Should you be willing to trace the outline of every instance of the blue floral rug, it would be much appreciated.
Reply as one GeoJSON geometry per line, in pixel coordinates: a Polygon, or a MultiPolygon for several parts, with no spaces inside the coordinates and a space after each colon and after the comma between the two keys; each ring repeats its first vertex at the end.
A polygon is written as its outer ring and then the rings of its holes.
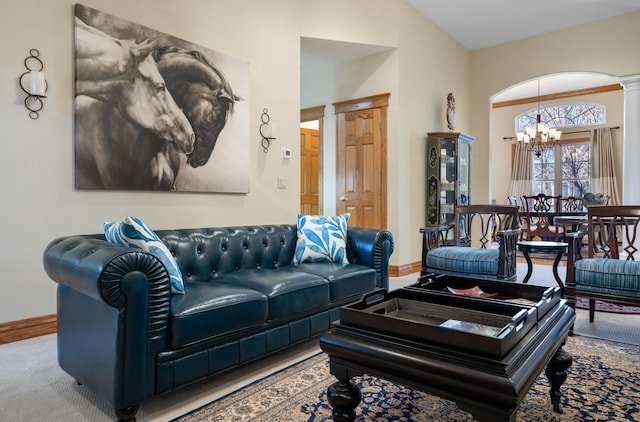
{"type": "MultiPolygon", "coordinates": [[[[562,415],[554,413],[548,396],[549,384],[542,373],[518,408],[516,421],[640,421],[640,347],[584,337],[575,336],[569,338],[565,349],[573,355],[574,361],[562,390],[562,415]]],[[[336,380],[329,372],[327,356],[321,353],[252,384],[175,420],[183,422],[228,421],[309,421],[326,422],[331,421],[331,410],[326,399],[326,388],[336,380]]],[[[357,421],[473,421],[471,415],[459,409],[455,403],[426,394],[408,387],[371,376],[365,376],[352,379],[362,390],[362,401],[357,410],[357,421]]]]}

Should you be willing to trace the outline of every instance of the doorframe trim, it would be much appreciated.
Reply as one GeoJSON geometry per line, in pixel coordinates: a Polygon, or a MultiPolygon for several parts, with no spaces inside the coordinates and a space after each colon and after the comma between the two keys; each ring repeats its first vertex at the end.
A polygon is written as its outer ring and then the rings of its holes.
{"type": "Polygon", "coordinates": [[[323,146],[324,141],[323,136],[323,129],[324,123],[325,105],[301,109],[300,112],[300,123],[317,120],[319,121],[318,140],[319,138],[318,163],[318,214],[323,214],[323,146]]]}
{"type": "Polygon", "coordinates": [[[332,103],[335,110],[334,114],[338,114],[365,109],[375,108],[388,107],[388,101],[391,93],[380,94],[356,99],[332,103]]]}

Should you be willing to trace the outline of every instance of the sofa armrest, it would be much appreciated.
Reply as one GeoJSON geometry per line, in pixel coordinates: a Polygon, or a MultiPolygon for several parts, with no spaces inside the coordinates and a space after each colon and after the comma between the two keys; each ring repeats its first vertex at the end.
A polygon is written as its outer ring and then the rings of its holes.
{"type": "Polygon", "coordinates": [[[152,255],[137,249],[116,245],[103,240],[86,236],[72,236],[57,239],[51,242],[45,249],[43,257],[43,265],[47,274],[52,280],[107,304],[118,309],[124,308],[129,291],[141,286],[126,286],[123,282],[128,274],[135,272],[141,272],[149,281],[148,289],[165,296],[163,306],[168,307],[170,289],[169,276],[160,260],[152,255]]]}
{"type": "Polygon", "coordinates": [[[446,243],[448,237],[449,231],[456,227],[453,225],[447,225],[449,226],[444,226],[421,228],[420,231],[422,234],[422,270],[426,272],[427,264],[427,255],[430,250],[448,245],[446,243]]]}
{"type": "Polygon", "coordinates": [[[563,241],[568,244],[567,259],[567,266],[565,295],[568,297],[575,298],[575,263],[583,258],[581,254],[582,242],[586,232],[581,230],[565,234],[563,241]]]}
{"type": "Polygon", "coordinates": [[[376,269],[376,286],[389,290],[389,260],[394,248],[393,236],[389,231],[354,227],[349,227],[347,231],[347,246],[349,262],[370,267],[376,269]]]}
{"type": "Polygon", "coordinates": [[[429,250],[444,246],[451,246],[447,244],[447,239],[449,236],[449,232],[454,229],[455,225],[448,225],[446,226],[431,227],[425,228],[421,228],[420,231],[423,235],[423,254],[425,255],[429,250]]]}
{"type": "Polygon", "coordinates": [[[111,244],[104,240],[89,236],[73,236],[56,239],[47,246],[43,255],[44,268],[49,277],[58,284],[58,360],[61,367],[78,381],[104,396],[118,409],[125,408],[141,401],[153,393],[155,355],[166,346],[168,339],[167,329],[171,295],[169,275],[159,259],[143,251],[111,244]]]}
{"type": "Polygon", "coordinates": [[[503,279],[508,279],[516,276],[517,242],[521,234],[521,229],[498,230],[496,233],[496,237],[499,247],[499,253],[498,278],[503,279]]]}

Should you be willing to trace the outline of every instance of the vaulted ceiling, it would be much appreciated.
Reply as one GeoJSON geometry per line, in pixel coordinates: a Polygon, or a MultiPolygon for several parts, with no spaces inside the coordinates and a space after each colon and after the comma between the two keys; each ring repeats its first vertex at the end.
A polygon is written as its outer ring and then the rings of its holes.
{"type": "MultiPolygon", "coordinates": [[[[537,0],[533,2],[529,0],[404,0],[470,51],[489,47],[616,16],[640,11],[640,0],[537,0]]],[[[301,69],[317,67],[321,63],[339,63],[378,53],[391,48],[386,46],[359,44],[309,38],[302,38],[301,43],[301,69]]],[[[541,79],[540,90],[541,95],[606,85],[617,83],[617,79],[603,75],[583,74],[551,75],[541,79]]],[[[526,81],[519,85],[499,94],[493,101],[506,101],[514,99],[536,96],[538,92],[537,81],[526,81]]]]}

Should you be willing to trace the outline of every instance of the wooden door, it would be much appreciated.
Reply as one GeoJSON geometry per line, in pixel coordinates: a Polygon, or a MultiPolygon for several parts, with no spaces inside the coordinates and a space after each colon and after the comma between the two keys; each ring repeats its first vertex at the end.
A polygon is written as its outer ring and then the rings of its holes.
{"type": "Polygon", "coordinates": [[[300,213],[310,215],[317,215],[320,213],[319,206],[319,131],[314,129],[300,128],[300,213]]]}
{"type": "Polygon", "coordinates": [[[337,134],[337,173],[336,177],[337,213],[350,213],[349,225],[353,226],[382,229],[386,229],[386,114],[389,94],[382,95],[333,104],[336,108],[337,134]]]}

